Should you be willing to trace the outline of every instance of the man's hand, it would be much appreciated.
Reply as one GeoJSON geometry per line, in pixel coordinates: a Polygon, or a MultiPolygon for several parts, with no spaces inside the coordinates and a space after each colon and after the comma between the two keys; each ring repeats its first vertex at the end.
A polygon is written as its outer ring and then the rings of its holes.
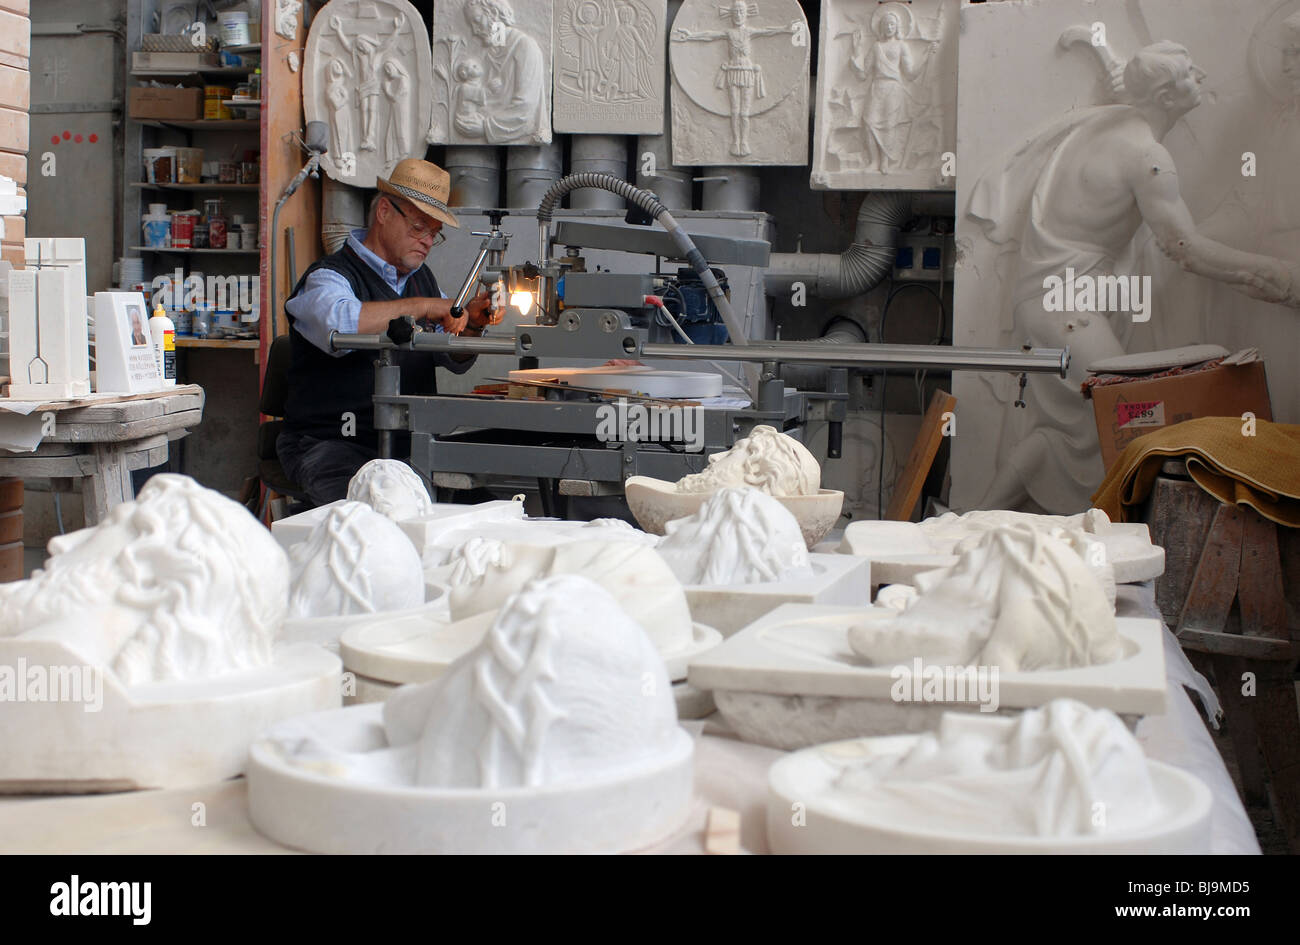
{"type": "Polygon", "coordinates": [[[467,326],[468,317],[466,313],[463,313],[458,317],[453,318],[450,313],[436,319],[446,333],[454,335],[459,335],[467,326]]]}
{"type": "Polygon", "coordinates": [[[491,293],[486,290],[482,290],[466,304],[467,324],[472,329],[481,329],[488,325],[499,324],[502,319],[504,311],[500,309],[493,309],[491,293]]]}

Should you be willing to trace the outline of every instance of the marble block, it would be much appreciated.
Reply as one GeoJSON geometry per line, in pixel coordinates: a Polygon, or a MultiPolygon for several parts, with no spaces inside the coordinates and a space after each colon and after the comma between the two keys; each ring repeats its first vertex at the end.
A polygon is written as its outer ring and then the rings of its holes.
{"type": "Polygon", "coordinates": [[[556,132],[606,134],[662,134],[664,122],[667,0],[559,0],[555,4],[554,63],[552,121],[556,132]]]}
{"type": "MultiPolygon", "coordinates": [[[[0,719],[0,793],[91,793],[204,784],[237,776],[245,770],[249,745],[262,730],[284,719],[340,706],[341,696],[340,659],[312,645],[279,648],[269,664],[212,677],[125,685],[112,670],[88,664],[78,652],[52,639],[0,638],[0,667],[13,668],[18,691],[5,692],[0,719]],[[47,681],[37,699],[34,680],[38,674],[47,681]],[[75,699],[68,686],[76,684],[75,699]]],[[[5,689],[4,673],[0,673],[0,692],[5,689]]]]}
{"type": "Polygon", "coordinates": [[[1176,854],[1209,853],[1211,793],[1203,782],[1181,769],[1151,759],[1145,762],[1157,805],[1148,823],[1136,829],[1065,837],[1010,835],[995,824],[972,823],[962,829],[939,829],[917,818],[911,820],[885,815],[871,807],[870,797],[843,788],[845,773],[911,751],[922,737],[917,734],[837,741],[808,748],[778,760],[770,769],[767,815],[769,845],[773,854],[1176,854]],[[792,814],[802,812],[797,822],[792,814]]]}
{"type": "Polygon", "coordinates": [[[813,163],[810,184],[815,189],[858,190],[876,189],[947,190],[955,189],[955,165],[945,168],[945,156],[956,152],[958,0],[916,0],[910,3],[865,4],[851,0],[823,0],[821,11],[813,163]]]}
{"type": "MultiPolygon", "coordinates": [[[[651,535],[663,535],[667,522],[693,515],[710,498],[711,492],[678,492],[674,483],[645,476],[631,476],[624,483],[629,508],[643,529],[651,535]]],[[[840,490],[820,489],[811,495],[773,495],[798,521],[807,547],[811,549],[830,531],[839,517],[845,494],[840,490]]]]}
{"type": "Polygon", "coordinates": [[[294,545],[306,539],[316,527],[327,518],[333,509],[342,505],[349,500],[342,499],[273,521],[271,525],[271,533],[284,550],[288,551],[294,545]]]}
{"type": "MultiPolygon", "coordinates": [[[[873,620],[888,621],[895,618],[881,607],[871,610],[835,606],[786,604],[760,618],[715,649],[692,660],[687,680],[699,688],[712,690],[720,712],[744,740],[789,750],[840,738],[925,731],[934,727],[943,711],[981,712],[980,702],[917,699],[912,688],[924,680],[909,667],[865,666],[848,643],[848,628],[873,620]],[[893,699],[896,685],[904,698],[893,699]]],[[[1067,670],[999,673],[995,680],[996,711],[1003,712],[1038,706],[1056,697],[1067,697],[1126,716],[1156,715],[1165,709],[1166,689],[1161,622],[1153,620],[1117,617],[1116,626],[1125,655],[1115,662],[1067,670]]]]}
{"type": "Polygon", "coordinates": [[[334,0],[313,19],[308,37],[303,68],[303,102],[306,121],[321,120],[329,125],[329,149],[321,158],[321,168],[336,181],[364,188],[374,187],[377,177],[388,177],[397,163],[406,158],[424,158],[430,119],[432,78],[430,50],[420,13],[406,0],[334,0]]]}
{"type": "Polygon", "coordinates": [[[813,576],[790,580],[740,585],[685,585],[686,598],[694,619],[721,632],[725,638],[733,635],[765,614],[786,603],[825,604],[867,607],[870,603],[871,579],[871,562],[857,558],[847,559],[842,555],[813,553],[811,557],[813,576]]]}
{"type": "Polygon", "coordinates": [[[77,398],[90,394],[85,266],[85,242],[83,238],[29,238],[25,240],[26,269],[11,272],[8,278],[9,312],[6,319],[9,333],[10,397],[19,400],[51,401],[77,398]]]}
{"type": "Polygon", "coordinates": [[[335,616],[290,618],[285,621],[277,639],[278,645],[308,643],[320,646],[334,653],[339,653],[339,640],[346,630],[363,626],[377,626],[400,628],[414,625],[425,627],[431,622],[447,623],[449,618],[445,593],[439,588],[427,589],[429,597],[424,605],[405,609],[335,616]]]}
{"type": "MultiPolygon", "coordinates": [[[[961,372],[954,379],[960,432],[953,441],[951,505],[957,509],[1037,507],[1056,514],[1081,511],[1103,477],[1093,405],[1078,392],[1090,364],[1123,355],[1205,342],[1288,353],[1300,349],[1300,253],[1293,235],[1300,223],[1300,202],[1290,168],[1300,140],[1299,6],[1272,0],[1143,0],[1139,16],[1128,0],[1003,1],[962,7],[959,88],[954,344],[985,347],[1070,347],[1068,375],[1030,374],[1021,410],[1015,377],[961,372]]],[[[1275,420],[1300,421],[1300,381],[1292,371],[1269,371],[1275,420]]]]}
{"type": "Polygon", "coordinates": [[[433,510],[428,516],[403,521],[398,524],[420,552],[423,558],[427,558],[429,551],[437,545],[440,538],[451,533],[475,528],[484,523],[519,522],[525,517],[522,499],[491,500],[470,505],[447,503],[435,503],[433,510]]]}
{"type": "Polygon", "coordinates": [[[433,14],[433,109],[429,143],[460,145],[544,145],[552,141],[551,113],[553,4],[513,0],[440,0],[433,14]]]}
{"type": "Polygon", "coordinates": [[[801,6],[793,0],[739,0],[727,3],[685,0],[668,33],[672,80],[672,148],[674,165],[799,165],[807,163],[810,32],[801,6]]]}

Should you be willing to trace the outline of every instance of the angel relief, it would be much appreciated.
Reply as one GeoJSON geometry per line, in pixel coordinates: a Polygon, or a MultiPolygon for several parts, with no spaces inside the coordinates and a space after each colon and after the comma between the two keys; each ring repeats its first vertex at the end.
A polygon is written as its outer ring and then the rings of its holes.
{"type": "Polygon", "coordinates": [[[560,55],[556,80],[558,89],[589,104],[640,103],[655,95],[654,67],[657,59],[654,51],[658,29],[657,19],[649,6],[639,0],[566,0],[559,12],[557,35],[560,55]]]}

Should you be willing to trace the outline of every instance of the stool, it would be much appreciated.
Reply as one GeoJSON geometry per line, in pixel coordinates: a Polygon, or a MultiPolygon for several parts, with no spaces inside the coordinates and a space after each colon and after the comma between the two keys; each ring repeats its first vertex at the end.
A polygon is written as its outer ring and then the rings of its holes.
{"type": "Polygon", "coordinates": [[[1300,717],[1294,679],[1295,663],[1299,654],[1295,600],[1287,601],[1288,590],[1294,594],[1300,553],[1296,530],[1279,527],[1249,507],[1224,505],[1187,478],[1183,460],[1167,462],[1155,484],[1146,515],[1154,542],[1166,548],[1166,574],[1156,582],[1157,602],[1183,648],[1212,670],[1238,760],[1247,803],[1267,803],[1266,779],[1272,786],[1274,809],[1292,852],[1300,854],[1300,717]]]}

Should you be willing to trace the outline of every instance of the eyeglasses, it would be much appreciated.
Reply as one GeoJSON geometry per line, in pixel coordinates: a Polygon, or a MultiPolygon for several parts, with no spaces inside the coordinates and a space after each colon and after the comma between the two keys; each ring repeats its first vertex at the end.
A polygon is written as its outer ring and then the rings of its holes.
{"type": "Polygon", "coordinates": [[[433,232],[433,240],[431,248],[439,245],[444,242],[446,238],[441,231],[441,223],[438,224],[438,230],[434,231],[433,227],[422,221],[413,221],[401,208],[396,201],[387,198],[387,203],[407,222],[410,235],[418,240],[433,232]]]}

